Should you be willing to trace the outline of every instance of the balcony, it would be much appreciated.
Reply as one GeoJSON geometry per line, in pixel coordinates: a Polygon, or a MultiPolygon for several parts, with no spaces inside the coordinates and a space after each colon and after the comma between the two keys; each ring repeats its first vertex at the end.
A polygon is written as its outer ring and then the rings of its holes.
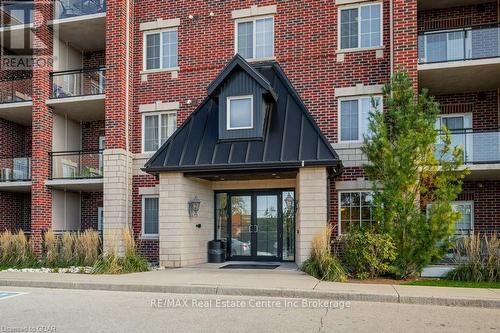
{"type": "Polygon", "coordinates": [[[25,126],[31,125],[32,95],[32,79],[24,77],[22,78],[18,78],[8,79],[4,81],[0,81],[0,118],[15,122],[25,126]]]}
{"type": "Polygon", "coordinates": [[[50,155],[50,180],[45,184],[54,188],[59,189],[78,191],[101,191],[103,182],[103,150],[96,151],[78,151],[52,152],[50,155]]]}
{"type": "Polygon", "coordinates": [[[432,94],[443,94],[455,92],[476,91],[484,91],[497,89],[500,84],[500,24],[496,23],[491,25],[474,26],[444,31],[427,31],[418,36],[418,57],[419,83],[422,88],[428,88],[432,94]]]}
{"type": "Polygon", "coordinates": [[[74,47],[78,49],[88,51],[101,50],[105,48],[106,0],[57,0],[54,6],[54,20],[49,22],[52,27],[57,38],[69,43],[74,47]],[[83,35],[87,38],[82,38],[83,35]]]}
{"type": "Polygon", "coordinates": [[[104,119],[105,83],[105,68],[96,68],[94,69],[75,70],[51,73],[51,83],[52,89],[51,98],[45,103],[52,107],[56,113],[67,115],[71,119],[79,121],[83,121],[100,120],[104,119]]]}
{"type": "Polygon", "coordinates": [[[30,191],[31,185],[31,157],[0,157],[0,191],[7,191],[26,192],[30,191]]]}
{"type": "MultiPolygon", "coordinates": [[[[477,179],[500,179],[500,129],[479,131],[471,129],[465,129],[461,130],[455,130],[450,133],[452,146],[462,147],[464,151],[464,164],[470,169],[471,173],[468,178],[477,179]]],[[[439,148],[440,144],[436,146],[439,148]]]]}

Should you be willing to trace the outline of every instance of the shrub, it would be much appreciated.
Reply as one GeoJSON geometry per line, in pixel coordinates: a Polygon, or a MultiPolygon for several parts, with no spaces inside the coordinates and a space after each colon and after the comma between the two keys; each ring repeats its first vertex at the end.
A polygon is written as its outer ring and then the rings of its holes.
{"type": "Polygon", "coordinates": [[[92,266],[98,260],[101,246],[100,238],[98,232],[94,230],[86,230],[82,233],[80,233],[75,237],[74,244],[74,255],[76,263],[80,265],[88,266],[92,266]]]}
{"type": "Polygon", "coordinates": [[[489,282],[496,282],[500,281],[500,240],[497,234],[493,234],[489,236],[483,236],[477,234],[472,236],[467,236],[462,239],[457,241],[454,247],[455,257],[459,261],[459,266],[454,270],[449,272],[446,277],[448,279],[458,281],[489,282]]]}
{"type": "Polygon", "coordinates": [[[147,261],[137,253],[132,231],[127,226],[122,233],[122,237],[125,248],[125,252],[123,257],[118,256],[115,251],[110,251],[102,256],[103,257],[95,262],[93,272],[96,274],[117,274],[148,271],[149,265],[147,261]]]}
{"type": "Polygon", "coordinates": [[[343,236],[345,243],[344,256],[343,261],[350,274],[360,279],[373,278],[385,274],[389,272],[392,263],[396,257],[396,249],[391,237],[386,234],[378,234],[370,230],[351,230],[348,235],[343,236]]]}
{"type": "Polygon", "coordinates": [[[60,255],[60,259],[63,264],[65,265],[69,265],[73,264],[76,256],[75,256],[74,252],[75,236],[68,232],[63,233],[62,241],[60,255]]]}
{"type": "Polygon", "coordinates": [[[45,232],[43,236],[44,242],[44,264],[50,267],[53,267],[58,261],[58,242],[54,233],[51,228],[49,230],[45,232]]]}
{"type": "Polygon", "coordinates": [[[314,236],[312,243],[311,257],[303,263],[302,270],[308,274],[313,276],[321,280],[332,281],[338,281],[342,282],[347,280],[347,276],[345,271],[338,259],[331,252],[330,240],[333,229],[330,225],[320,233],[314,236]]]}
{"type": "Polygon", "coordinates": [[[22,230],[19,230],[17,234],[13,234],[9,231],[6,231],[0,234],[0,265],[7,266],[11,266],[20,267],[29,265],[34,264],[34,258],[29,241],[22,230]]]}

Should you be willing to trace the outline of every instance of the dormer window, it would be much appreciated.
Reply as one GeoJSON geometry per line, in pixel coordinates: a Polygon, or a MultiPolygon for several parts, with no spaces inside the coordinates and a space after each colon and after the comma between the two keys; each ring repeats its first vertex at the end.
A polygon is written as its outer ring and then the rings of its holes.
{"type": "Polygon", "coordinates": [[[227,97],[227,130],[253,129],[253,95],[247,95],[245,96],[235,96],[227,97]]]}

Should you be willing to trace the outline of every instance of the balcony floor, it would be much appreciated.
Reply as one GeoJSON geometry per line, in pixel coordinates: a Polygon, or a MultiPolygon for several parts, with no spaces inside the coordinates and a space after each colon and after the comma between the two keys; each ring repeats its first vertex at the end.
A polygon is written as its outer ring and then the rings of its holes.
{"type": "Polygon", "coordinates": [[[31,191],[32,183],[31,181],[18,181],[14,182],[0,182],[0,191],[11,192],[28,193],[31,191]]]}
{"type": "Polygon", "coordinates": [[[80,191],[85,192],[99,192],[103,191],[103,178],[93,178],[89,179],[62,179],[46,180],[46,186],[49,186],[55,189],[66,190],[80,192],[80,191]]]}
{"type": "Polygon", "coordinates": [[[61,40],[68,42],[74,47],[81,50],[90,51],[102,50],[105,49],[106,23],[106,13],[98,13],[96,14],[84,15],[50,21],[48,24],[53,28],[55,36],[61,40]],[[85,39],[81,37],[85,35],[85,39]]]}
{"type": "Polygon", "coordinates": [[[6,103],[0,104],[0,118],[4,119],[20,124],[24,126],[31,126],[32,122],[32,105],[33,105],[32,101],[26,101],[24,102],[20,102],[6,103]]]}
{"type": "Polygon", "coordinates": [[[419,83],[420,88],[427,88],[432,95],[466,92],[496,90],[500,85],[500,58],[489,58],[485,59],[446,62],[418,65],[419,83]]]}
{"type": "Polygon", "coordinates": [[[46,104],[52,107],[55,113],[63,115],[67,115],[70,119],[78,121],[83,121],[104,120],[105,116],[105,97],[104,93],[99,95],[93,95],[57,98],[50,99],[46,101],[46,104]]]}

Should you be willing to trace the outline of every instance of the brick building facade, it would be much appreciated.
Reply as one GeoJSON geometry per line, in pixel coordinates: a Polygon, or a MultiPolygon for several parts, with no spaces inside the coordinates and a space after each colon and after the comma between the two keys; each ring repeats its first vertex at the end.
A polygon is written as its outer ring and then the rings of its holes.
{"type": "MultiPolygon", "coordinates": [[[[499,91],[500,87],[499,10],[496,1],[456,1],[456,6],[446,7],[427,0],[397,0],[277,1],[273,0],[205,1],[101,0],[99,6],[69,15],[56,10],[44,1],[35,0],[32,5],[39,23],[34,31],[45,47],[33,46],[35,59],[54,58],[54,65],[34,68],[30,95],[10,83],[9,70],[2,70],[2,95],[18,96],[15,101],[2,98],[0,111],[0,167],[14,173],[14,163],[30,174],[30,179],[0,178],[0,229],[22,229],[30,231],[40,252],[41,232],[49,228],[61,231],[102,227],[105,246],[120,246],[115,234],[126,225],[131,225],[138,242],[140,252],[152,261],[174,266],[177,254],[166,254],[169,240],[190,243],[189,237],[170,235],[163,239],[162,207],[156,232],[146,230],[154,219],[145,205],[162,204],[162,175],[141,170],[174,129],[182,126],[207,98],[207,88],[239,50],[238,40],[251,37],[254,51],[271,44],[272,54],[246,60],[252,65],[274,62],[278,64],[322,133],[343,163],[343,174],[328,178],[327,219],[336,226],[335,237],[352,223],[364,223],[364,206],[360,202],[371,190],[371,182],[365,178],[361,165],[366,162],[360,150],[364,111],[362,104],[371,96],[381,96],[383,86],[396,69],[406,69],[418,89],[427,88],[443,108],[440,123],[454,125],[454,143],[464,144],[471,173],[457,202],[458,209],[469,210],[466,232],[498,232],[500,177],[499,91]],[[265,24],[272,21],[272,30],[257,30],[265,24]],[[243,30],[249,23],[253,30],[244,34],[243,30]],[[30,156],[26,164],[18,158],[30,156]]],[[[298,196],[301,168],[295,168],[293,176],[269,172],[274,178],[293,178],[297,185],[276,185],[280,188],[293,187],[298,196]]],[[[25,54],[25,49],[5,44],[2,55],[25,54]]],[[[210,174],[214,193],[226,187],[214,179],[228,177],[210,174]]],[[[262,188],[256,179],[247,189],[262,188]]]]}

